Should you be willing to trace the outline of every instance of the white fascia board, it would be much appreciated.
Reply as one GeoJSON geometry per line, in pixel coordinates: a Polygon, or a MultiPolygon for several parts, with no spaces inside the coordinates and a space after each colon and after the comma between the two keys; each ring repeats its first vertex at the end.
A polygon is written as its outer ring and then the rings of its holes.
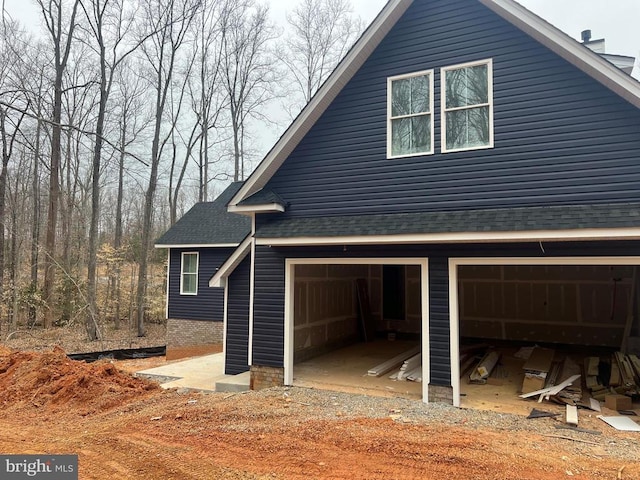
{"type": "Polygon", "coordinates": [[[220,244],[155,244],[154,248],[162,249],[167,248],[167,249],[176,248],[234,248],[238,247],[239,243],[224,243],[220,244]]]}
{"type": "Polygon", "coordinates": [[[414,0],[390,0],[368,28],[339,64],[327,80],[321,87],[263,160],[245,182],[229,203],[230,206],[235,206],[243,200],[261,190],[344,87],[360,68],[406,10],[412,4],[414,0]]]}
{"type": "Polygon", "coordinates": [[[547,47],[554,52],[603,84],[617,94],[637,107],[640,107],[640,83],[632,77],[563,32],[513,0],[478,0],[484,5],[547,47]]]}
{"type": "Polygon", "coordinates": [[[283,205],[276,203],[270,203],[272,204],[252,205],[245,205],[241,206],[235,205],[229,205],[228,212],[241,214],[262,213],[281,213],[285,211],[285,207],[283,205]]]}
{"type": "Polygon", "coordinates": [[[587,229],[559,230],[521,231],[489,232],[474,232],[419,234],[401,235],[371,235],[355,236],[275,238],[260,238],[256,240],[257,245],[286,246],[307,245],[348,245],[395,244],[446,243],[484,243],[488,242],[555,241],[619,240],[624,239],[640,239],[640,228],[587,229]]]}
{"type": "Polygon", "coordinates": [[[248,235],[238,246],[234,252],[230,256],[219,268],[218,270],[209,281],[209,287],[224,287],[226,278],[230,275],[246,256],[250,250],[252,241],[252,236],[248,235]]]}

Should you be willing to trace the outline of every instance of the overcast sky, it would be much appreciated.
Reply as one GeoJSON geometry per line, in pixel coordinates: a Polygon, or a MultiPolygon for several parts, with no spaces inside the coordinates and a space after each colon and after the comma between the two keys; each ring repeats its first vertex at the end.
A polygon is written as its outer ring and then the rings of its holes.
{"type": "MultiPolygon", "coordinates": [[[[640,0],[517,0],[524,6],[574,38],[579,39],[581,30],[592,29],[593,39],[605,37],[607,53],[640,57],[640,0]]],[[[33,0],[4,0],[6,12],[35,29],[39,23],[39,17],[33,0]]],[[[387,0],[351,0],[355,10],[368,24],[385,4],[387,0]]],[[[291,10],[300,0],[268,0],[275,19],[283,20],[285,11],[291,10]]]]}

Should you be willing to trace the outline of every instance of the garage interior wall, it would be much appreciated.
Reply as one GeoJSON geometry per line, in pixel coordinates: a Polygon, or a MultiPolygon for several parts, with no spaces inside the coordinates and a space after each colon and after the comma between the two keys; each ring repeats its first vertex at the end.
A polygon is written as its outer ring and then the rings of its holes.
{"type": "Polygon", "coordinates": [[[403,283],[397,290],[403,296],[404,310],[402,318],[385,318],[383,314],[383,265],[312,265],[295,265],[294,336],[294,362],[300,362],[360,340],[359,309],[355,283],[357,279],[365,279],[368,292],[371,312],[377,334],[392,331],[399,334],[408,334],[416,339],[420,336],[422,320],[420,290],[421,286],[420,267],[415,265],[392,266],[401,269],[402,275],[396,280],[403,283]]]}
{"type": "Polygon", "coordinates": [[[370,302],[371,314],[378,326],[382,320],[382,265],[323,265],[295,265],[294,306],[294,362],[299,362],[358,341],[359,335],[358,299],[356,294],[355,283],[357,279],[366,279],[370,302]]]}
{"type": "Polygon", "coordinates": [[[499,266],[460,266],[458,273],[460,320],[460,336],[465,337],[519,341],[589,345],[619,348],[627,316],[634,266],[563,266],[551,265],[515,266],[503,265],[499,266]]]}

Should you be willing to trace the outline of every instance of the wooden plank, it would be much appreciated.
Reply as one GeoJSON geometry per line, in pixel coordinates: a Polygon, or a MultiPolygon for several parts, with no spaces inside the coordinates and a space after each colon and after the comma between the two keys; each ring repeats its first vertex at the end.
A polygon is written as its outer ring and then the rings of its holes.
{"type": "Polygon", "coordinates": [[[365,279],[360,278],[356,280],[356,287],[362,331],[365,342],[373,341],[375,336],[375,320],[372,315],[371,310],[368,292],[367,283],[365,279]]]}
{"type": "Polygon", "coordinates": [[[628,310],[623,333],[621,343],[620,351],[624,354],[627,352],[628,342],[632,327],[634,318],[634,313],[636,308],[637,298],[636,294],[637,284],[637,268],[635,265],[633,269],[631,289],[628,301],[628,310]]]}
{"type": "Polygon", "coordinates": [[[621,380],[621,385],[627,387],[631,387],[635,385],[634,374],[633,370],[631,366],[624,355],[620,352],[615,352],[614,354],[617,362],[620,368],[621,380]]]}
{"type": "Polygon", "coordinates": [[[533,350],[529,358],[525,363],[522,370],[537,372],[549,372],[553,361],[554,354],[554,350],[537,347],[533,349],[533,350]]]}
{"type": "Polygon", "coordinates": [[[585,374],[588,376],[598,376],[600,359],[599,357],[586,357],[585,360],[585,374]]]}
{"type": "Polygon", "coordinates": [[[383,375],[393,369],[400,366],[405,360],[411,357],[420,352],[421,348],[419,345],[390,359],[368,370],[368,375],[377,377],[383,375]]]}
{"type": "Polygon", "coordinates": [[[420,366],[408,373],[407,378],[407,380],[417,382],[422,382],[422,366],[420,366]]]}
{"type": "Polygon", "coordinates": [[[609,382],[609,385],[615,387],[620,385],[621,381],[621,376],[620,367],[617,360],[616,356],[614,355],[611,360],[611,370],[609,382]]]}
{"type": "Polygon", "coordinates": [[[497,363],[499,359],[500,355],[498,352],[492,351],[486,354],[478,363],[469,376],[470,383],[485,384],[487,379],[491,373],[491,372],[497,363]]]}
{"type": "Polygon", "coordinates": [[[520,398],[527,398],[539,395],[555,395],[568,386],[572,384],[581,376],[579,375],[574,375],[567,379],[556,386],[551,387],[542,389],[524,394],[519,395],[520,398]]]}
{"type": "Polygon", "coordinates": [[[422,357],[421,353],[419,353],[406,360],[405,360],[398,373],[397,380],[401,381],[405,380],[408,372],[414,369],[420,365],[422,361],[422,357]]]}
{"type": "Polygon", "coordinates": [[[566,405],[566,424],[578,427],[578,411],[577,406],[573,405],[566,405]]]}

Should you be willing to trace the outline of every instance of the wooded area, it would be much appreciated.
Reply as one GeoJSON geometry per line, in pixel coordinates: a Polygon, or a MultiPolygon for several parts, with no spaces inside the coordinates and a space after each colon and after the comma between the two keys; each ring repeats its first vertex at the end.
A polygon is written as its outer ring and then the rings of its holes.
{"type": "Polygon", "coordinates": [[[152,249],[154,240],[197,201],[211,201],[228,181],[245,179],[269,145],[259,144],[266,128],[280,132],[313,95],[363,29],[362,21],[352,14],[349,0],[302,0],[286,17],[286,25],[279,25],[271,18],[268,6],[255,0],[33,0],[38,7],[40,30],[21,25],[3,5],[0,32],[0,143],[2,150],[0,190],[0,334],[10,334],[16,329],[84,322],[89,339],[99,339],[108,321],[117,329],[123,321],[135,325],[138,336],[145,336],[145,321],[164,322],[166,253],[152,249]]]}

